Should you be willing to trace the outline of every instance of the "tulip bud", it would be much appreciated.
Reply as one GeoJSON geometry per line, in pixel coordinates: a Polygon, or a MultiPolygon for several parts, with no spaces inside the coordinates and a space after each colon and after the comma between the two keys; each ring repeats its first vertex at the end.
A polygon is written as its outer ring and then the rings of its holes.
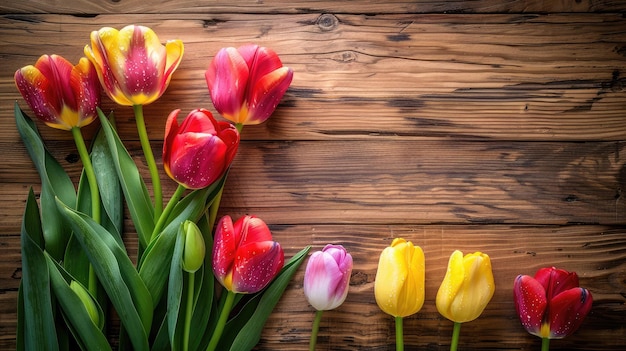
{"type": "Polygon", "coordinates": [[[461,323],[468,322],[478,318],[494,294],[495,286],[489,255],[479,252],[463,256],[461,251],[455,250],[450,257],[446,274],[438,291],[436,299],[436,306],[441,315],[454,322],[461,323]]]}
{"type": "Polygon", "coordinates": [[[375,296],[378,306],[386,313],[395,317],[405,317],[418,312],[424,303],[425,271],[425,258],[421,248],[401,238],[395,238],[391,245],[383,250],[380,257],[375,282],[375,296]]]}
{"type": "Polygon", "coordinates": [[[182,264],[184,270],[190,273],[194,273],[201,267],[204,262],[205,254],[205,246],[204,239],[200,230],[194,222],[187,220],[182,225],[183,234],[185,235],[185,242],[183,252],[183,257],[182,264]]]}
{"type": "Polygon", "coordinates": [[[86,309],[91,319],[95,325],[99,325],[99,314],[98,307],[89,293],[81,284],[75,281],[71,281],[69,286],[71,290],[73,290],[82,302],[86,309]]]}
{"type": "Polygon", "coordinates": [[[322,251],[314,252],[309,259],[306,268],[304,278],[304,293],[309,303],[318,311],[331,310],[341,305],[347,297],[349,284],[353,261],[351,256],[342,245],[326,245],[322,251]]]}

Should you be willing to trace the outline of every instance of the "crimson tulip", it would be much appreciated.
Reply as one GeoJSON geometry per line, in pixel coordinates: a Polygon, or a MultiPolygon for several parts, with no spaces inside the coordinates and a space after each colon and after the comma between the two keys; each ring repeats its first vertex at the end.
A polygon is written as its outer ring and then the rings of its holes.
{"type": "Polygon", "coordinates": [[[91,63],[84,57],[80,59],[78,64],[74,66],[63,57],[56,55],[42,55],[35,64],[26,66],[16,71],[14,78],[17,88],[38,119],[42,120],[47,126],[68,131],[75,127],[79,128],[89,124],[97,117],[96,107],[100,104],[100,94],[101,90],[95,69],[91,63]]]}
{"type": "Polygon", "coordinates": [[[164,93],[170,81],[172,74],[176,69],[181,61],[184,50],[183,42],[179,40],[172,40],[163,45],[154,31],[148,27],[135,25],[130,25],[119,30],[108,27],[104,27],[97,31],[91,32],[91,46],[85,46],[84,53],[95,66],[101,83],[108,96],[117,103],[124,106],[145,105],[155,101],[164,93]]]}
{"type": "Polygon", "coordinates": [[[228,290],[235,293],[256,293],[269,284],[282,268],[284,264],[284,254],[279,242],[273,241],[271,231],[263,220],[254,216],[244,216],[240,218],[233,224],[231,217],[227,215],[221,218],[216,227],[213,251],[213,271],[219,282],[228,290]]]}
{"type": "Polygon", "coordinates": [[[539,269],[534,277],[519,274],[514,283],[514,294],[516,310],[523,326],[531,334],[541,337],[545,343],[551,339],[560,339],[572,334],[579,328],[592,306],[592,295],[587,289],[579,287],[579,282],[577,273],[551,267],[539,269]]]}
{"type": "Polygon", "coordinates": [[[214,119],[210,111],[202,109],[197,109],[190,112],[179,127],[177,120],[180,110],[174,110],[169,116],[166,123],[165,138],[163,148],[163,160],[165,171],[170,177],[181,185],[189,189],[198,189],[206,187],[222,177],[230,165],[236,154],[239,143],[239,133],[233,125],[225,121],[219,122],[214,119]]]}
{"type": "Polygon", "coordinates": [[[287,90],[293,78],[293,69],[284,66],[276,53],[268,48],[250,44],[238,48],[230,47],[219,50],[206,71],[205,76],[212,101],[217,111],[225,118],[239,125],[251,125],[261,123],[268,119],[287,90]]]}

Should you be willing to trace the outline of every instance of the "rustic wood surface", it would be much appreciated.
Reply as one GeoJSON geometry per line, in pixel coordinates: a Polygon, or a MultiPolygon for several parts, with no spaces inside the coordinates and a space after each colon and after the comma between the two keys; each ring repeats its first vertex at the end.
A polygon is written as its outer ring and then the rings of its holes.
{"type": "MultiPolygon", "coordinates": [[[[133,23],[151,26],[162,40],[182,38],[186,53],[164,97],[145,109],[155,153],[161,148],[165,118],[171,110],[212,109],[203,74],[211,58],[222,47],[252,42],[275,49],[286,65],[295,69],[294,82],[268,123],[244,128],[242,145],[227,182],[221,211],[236,217],[249,212],[267,220],[289,257],[307,244],[318,250],[328,243],[343,244],[353,255],[355,264],[348,297],[343,306],[324,315],[319,336],[318,350],[393,350],[393,321],[374,303],[373,286],[379,253],[396,237],[403,237],[423,247],[426,257],[426,301],[422,310],[405,321],[406,350],[447,350],[453,324],[438,314],[433,302],[452,250],[487,252],[492,259],[497,291],[480,319],[462,326],[460,350],[537,350],[540,340],[526,333],[517,319],[511,293],[516,274],[534,274],[539,267],[553,266],[576,271],[595,299],[592,311],[577,334],[551,344],[553,350],[617,350],[626,345],[626,39],[625,1],[347,1],[166,1],[56,1],[26,0],[0,3],[0,153],[4,159],[0,168],[0,349],[15,348],[16,303],[21,271],[19,236],[23,208],[29,187],[39,190],[39,178],[16,131],[13,114],[15,100],[29,112],[12,82],[15,69],[34,63],[41,54],[61,54],[75,63],[89,39],[89,32],[104,26],[120,27],[133,23]]],[[[314,312],[303,297],[301,268],[267,324],[258,350],[306,350],[314,312]]],[[[76,181],[81,167],[70,134],[38,125],[48,147],[76,181]]],[[[119,107],[104,97],[103,109],[115,111],[121,135],[138,163],[143,162],[130,108],[119,107]]],[[[127,219],[126,240],[131,251],[136,250],[132,225],[127,219]]],[[[163,175],[164,190],[170,194],[176,186],[163,175]]]]}

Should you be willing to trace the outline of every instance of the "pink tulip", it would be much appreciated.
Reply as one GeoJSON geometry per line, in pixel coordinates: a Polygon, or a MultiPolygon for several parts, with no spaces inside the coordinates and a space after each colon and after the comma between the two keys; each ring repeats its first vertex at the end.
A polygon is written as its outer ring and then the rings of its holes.
{"type": "Polygon", "coordinates": [[[280,271],[284,264],[284,254],[280,244],[272,239],[271,231],[262,219],[252,216],[245,216],[240,218],[233,224],[231,216],[223,216],[216,226],[213,251],[213,268],[214,274],[220,283],[228,290],[235,293],[256,293],[268,285],[280,271]]]}
{"type": "Polygon", "coordinates": [[[165,138],[163,148],[163,162],[166,173],[178,183],[189,189],[198,189],[206,187],[219,180],[229,167],[236,154],[239,143],[239,133],[233,125],[227,122],[217,122],[208,110],[197,109],[190,112],[179,127],[177,120],[180,110],[173,111],[169,116],[166,123],[165,138]]]}
{"type": "Polygon", "coordinates": [[[217,111],[225,118],[236,124],[249,125],[262,123],[271,115],[291,83],[293,76],[293,69],[284,66],[276,53],[270,49],[256,45],[245,45],[237,49],[233,47],[223,48],[216,55],[205,72],[205,76],[212,101],[217,111]]]}
{"type": "Polygon", "coordinates": [[[574,272],[570,272],[552,267],[538,270],[534,278],[526,275],[519,275],[514,281],[514,294],[516,309],[521,322],[524,327],[529,333],[545,339],[560,339],[572,334],[579,328],[592,306],[592,296],[589,290],[579,287],[578,275],[574,272]]]}
{"type": "Polygon", "coordinates": [[[349,284],[353,263],[352,256],[340,245],[326,245],[322,251],[314,252],[308,260],[304,277],[304,293],[309,303],[318,311],[334,309],[342,304],[347,297],[349,284]]]}

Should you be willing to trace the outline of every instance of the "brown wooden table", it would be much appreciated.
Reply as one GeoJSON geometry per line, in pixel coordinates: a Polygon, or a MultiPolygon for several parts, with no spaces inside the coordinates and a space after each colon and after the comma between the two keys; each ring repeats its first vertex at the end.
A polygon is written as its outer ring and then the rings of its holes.
{"type": "MultiPolygon", "coordinates": [[[[162,40],[181,38],[185,44],[185,55],[164,97],[145,109],[154,150],[159,156],[166,117],[172,109],[212,108],[203,73],[218,49],[252,42],[273,48],[295,72],[293,83],[272,118],[263,125],[244,128],[242,145],[229,176],[220,211],[235,217],[248,213],[266,219],[289,257],[307,244],[318,250],[327,243],[343,244],[355,257],[349,296],[343,306],[325,314],[320,331],[318,350],[393,350],[393,320],[379,310],[374,300],[373,287],[379,253],[396,237],[403,237],[424,248],[426,259],[426,301],[421,312],[405,320],[406,350],[447,350],[453,324],[438,314],[434,298],[452,250],[487,252],[491,256],[497,288],[493,299],[479,319],[463,326],[460,346],[461,350],[539,350],[539,339],[526,333],[518,321],[512,297],[513,279],[519,274],[534,274],[538,268],[552,265],[577,272],[595,299],[592,311],[577,334],[551,344],[553,350],[614,350],[626,345],[626,25],[626,3],[617,1],[386,1],[208,1],[188,0],[58,1],[24,0],[0,3],[0,229],[0,349],[15,348],[16,303],[21,271],[19,236],[22,213],[29,187],[39,190],[39,178],[16,131],[13,115],[14,101],[27,109],[13,83],[13,72],[44,54],[58,53],[76,63],[92,31],[104,26],[122,27],[132,23],[151,26],[162,40]]],[[[314,311],[303,297],[301,268],[267,324],[258,350],[307,350],[314,311]]],[[[39,128],[51,151],[76,181],[81,168],[69,133],[39,128]]],[[[121,134],[139,163],[142,158],[130,108],[123,108],[104,98],[103,108],[116,111],[121,134]]],[[[132,250],[135,232],[128,219],[126,238],[132,250]]],[[[176,186],[163,175],[164,190],[170,195],[176,186]]]]}

